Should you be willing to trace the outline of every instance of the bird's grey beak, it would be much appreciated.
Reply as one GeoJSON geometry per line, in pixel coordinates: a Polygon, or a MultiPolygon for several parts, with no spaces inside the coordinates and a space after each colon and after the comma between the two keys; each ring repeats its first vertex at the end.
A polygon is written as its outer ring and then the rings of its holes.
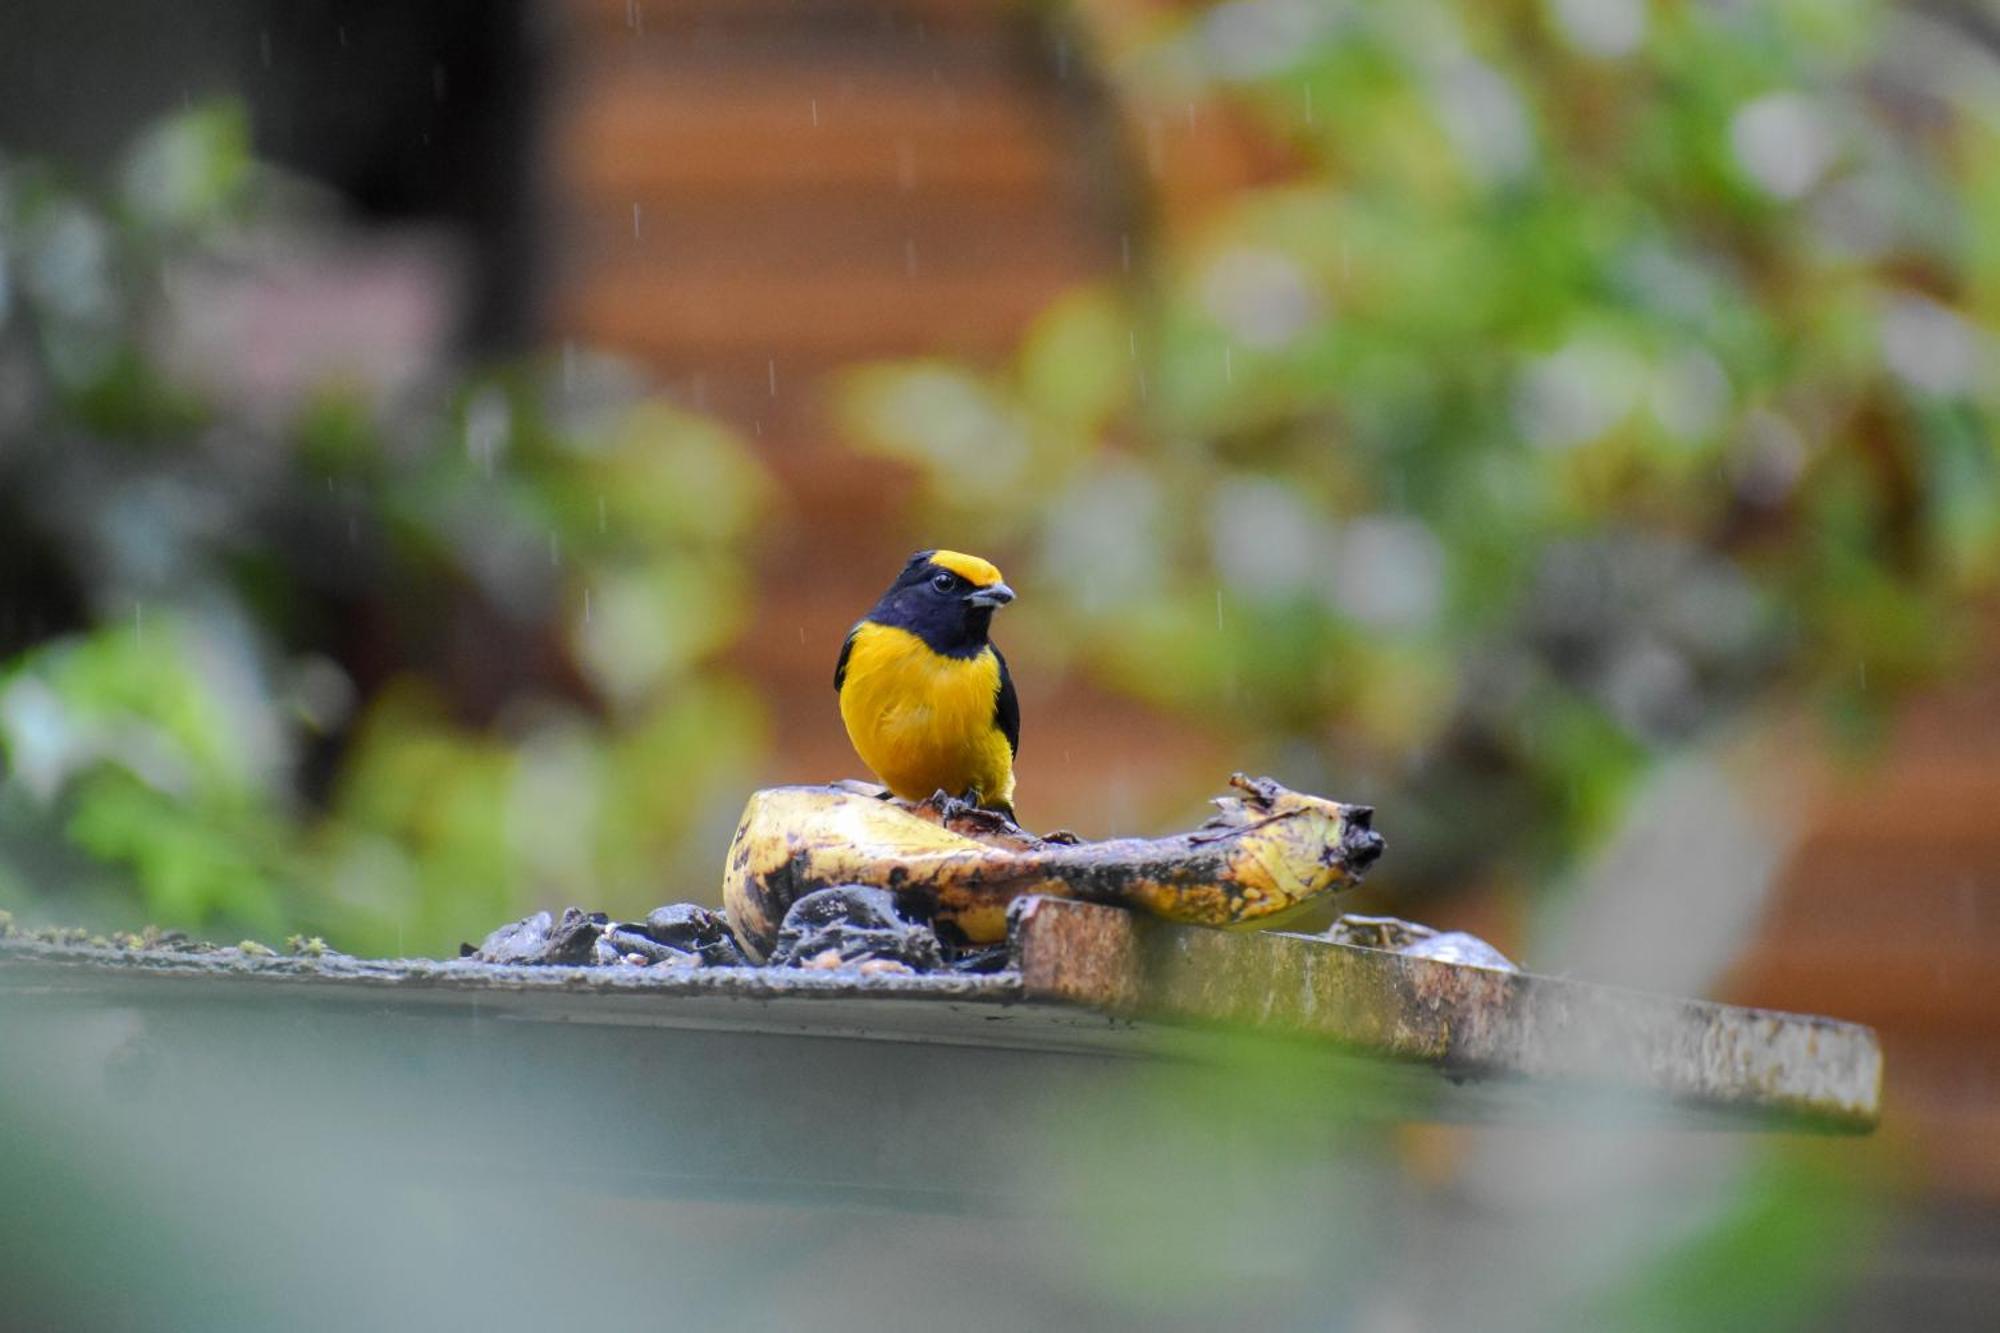
{"type": "Polygon", "coordinates": [[[1009,586],[1003,583],[997,583],[990,586],[977,589],[967,595],[964,600],[969,605],[981,608],[996,608],[1007,604],[1014,600],[1015,594],[1009,586]]]}

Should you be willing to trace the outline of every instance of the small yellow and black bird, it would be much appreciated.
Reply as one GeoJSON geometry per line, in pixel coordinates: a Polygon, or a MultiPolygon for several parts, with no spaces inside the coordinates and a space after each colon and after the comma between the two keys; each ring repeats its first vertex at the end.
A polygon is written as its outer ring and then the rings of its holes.
{"type": "Polygon", "coordinates": [[[833,678],[845,727],[860,758],[897,797],[922,801],[940,791],[1013,818],[1013,761],[1018,748],[1019,707],[1005,660],[987,637],[993,612],[1015,598],[996,567],[984,559],[944,549],[916,552],[875,606],[847,635],[833,678]]]}

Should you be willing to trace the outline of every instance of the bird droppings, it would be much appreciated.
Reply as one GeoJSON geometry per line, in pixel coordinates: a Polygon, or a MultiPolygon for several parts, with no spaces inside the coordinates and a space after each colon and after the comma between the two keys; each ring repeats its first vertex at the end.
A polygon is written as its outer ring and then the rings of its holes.
{"type": "Polygon", "coordinates": [[[607,914],[566,906],[558,919],[544,910],[503,926],[490,933],[479,946],[462,945],[459,956],[502,965],[689,968],[707,966],[737,966],[746,962],[720,914],[694,904],[680,903],[657,908],[641,922],[613,922],[607,914]]]}
{"type": "Polygon", "coordinates": [[[1519,972],[1518,966],[1487,941],[1462,930],[1441,932],[1430,927],[1392,917],[1349,915],[1341,916],[1323,932],[1304,936],[1329,942],[1509,972],[1519,972]]]}
{"type": "Polygon", "coordinates": [[[900,911],[894,894],[884,890],[854,885],[824,889],[801,898],[786,912],[770,962],[773,966],[808,967],[818,969],[889,962],[910,973],[937,971],[950,965],[945,947],[931,926],[900,911]]]}
{"type": "MultiPolygon", "coordinates": [[[[460,957],[504,965],[610,968],[669,968],[742,967],[749,963],[722,913],[690,902],[657,907],[641,922],[615,922],[606,914],[567,906],[557,918],[545,910],[497,928],[479,946],[462,945],[460,957]]],[[[798,900],[787,914],[769,964],[774,967],[824,971],[856,967],[869,976],[916,975],[942,971],[993,972],[1006,965],[1006,949],[955,947],[941,939],[917,904],[903,904],[887,891],[856,885],[826,889],[798,900]]]]}

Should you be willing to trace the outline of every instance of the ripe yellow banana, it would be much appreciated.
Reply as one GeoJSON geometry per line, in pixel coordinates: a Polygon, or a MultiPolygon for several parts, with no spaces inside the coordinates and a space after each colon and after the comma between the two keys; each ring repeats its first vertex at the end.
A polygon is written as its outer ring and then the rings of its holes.
{"type": "Polygon", "coordinates": [[[732,842],[725,871],[725,903],[731,924],[747,951],[760,960],[767,954],[789,905],[817,889],[856,884],[919,896],[932,906],[936,920],[976,944],[1003,940],[1007,905],[1020,895],[1045,894],[1123,906],[1175,921],[1215,926],[1271,925],[1320,896],[1356,883],[1382,851],[1382,838],[1370,828],[1373,810],[1291,791],[1271,779],[1236,775],[1230,781],[1241,795],[1217,798],[1220,813],[1196,831],[1169,837],[1082,842],[1039,839],[988,813],[950,804],[896,802],[840,786],[774,788],[753,793],[732,842]]]}

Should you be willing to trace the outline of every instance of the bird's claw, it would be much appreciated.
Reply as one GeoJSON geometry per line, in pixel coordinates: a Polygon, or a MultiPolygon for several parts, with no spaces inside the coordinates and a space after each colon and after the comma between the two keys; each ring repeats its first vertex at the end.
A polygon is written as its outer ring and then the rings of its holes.
{"type": "Polygon", "coordinates": [[[1033,837],[1015,821],[1011,809],[995,809],[980,804],[980,795],[976,789],[968,789],[966,793],[956,796],[940,788],[924,804],[932,809],[941,823],[948,827],[961,826],[982,832],[1020,837],[1033,837]]]}

